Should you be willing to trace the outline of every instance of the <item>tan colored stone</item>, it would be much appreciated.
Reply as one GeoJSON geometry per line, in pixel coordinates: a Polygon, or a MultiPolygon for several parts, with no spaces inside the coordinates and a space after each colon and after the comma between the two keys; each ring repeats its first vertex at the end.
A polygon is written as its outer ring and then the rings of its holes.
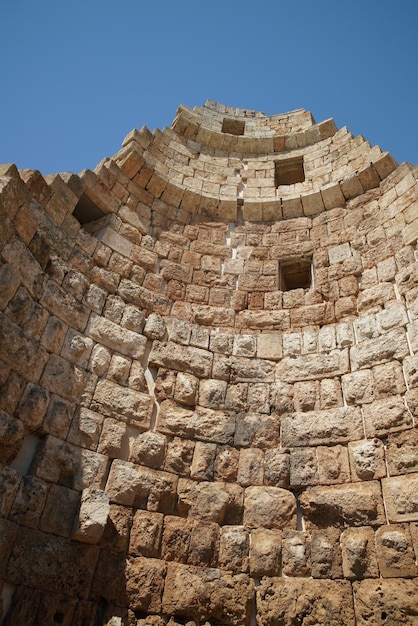
{"type": "Polygon", "coordinates": [[[417,580],[400,580],[396,579],[388,580],[376,579],[378,580],[364,580],[353,585],[357,626],[381,626],[382,622],[395,626],[402,624],[406,626],[415,626],[418,618],[418,612],[416,600],[418,589],[417,580]]]}
{"type": "Polygon", "coordinates": [[[109,511],[109,496],[104,491],[97,489],[90,489],[88,488],[82,491],[79,513],[74,528],[72,538],[77,541],[92,544],[97,544],[102,536],[107,522],[109,511]]]}
{"type": "Polygon", "coordinates": [[[357,436],[357,439],[363,435],[363,424],[361,415],[359,409],[348,407],[325,411],[311,411],[304,413],[295,413],[291,415],[285,415],[281,418],[282,432],[282,444],[289,447],[294,446],[302,447],[309,445],[321,445],[333,443],[345,443],[357,436]]]}
{"type": "Polygon", "coordinates": [[[344,577],[350,579],[377,578],[379,573],[376,556],[375,541],[375,535],[373,529],[369,527],[361,527],[357,528],[349,528],[344,531],[341,536],[341,545],[344,577]]]}
{"type": "Polygon", "coordinates": [[[418,520],[418,474],[411,474],[404,476],[400,476],[382,479],[382,488],[389,521],[391,522],[401,522],[414,521],[418,520]]]}
{"type": "Polygon", "coordinates": [[[268,486],[268,487],[251,486],[245,490],[244,507],[244,524],[246,528],[254,529],[260,527],[273,529],[290,528],[296,528],[296,501],[294,496],[291,492],[281,488],[268,486]]]}

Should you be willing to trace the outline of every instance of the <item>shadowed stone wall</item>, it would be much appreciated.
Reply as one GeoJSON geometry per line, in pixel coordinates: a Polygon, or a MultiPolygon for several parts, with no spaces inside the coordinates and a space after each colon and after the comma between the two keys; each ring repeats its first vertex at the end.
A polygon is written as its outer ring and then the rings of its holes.
{"type": "Polygon", "coordinates": [[[38,172],[0,165],[0,531],[1,623],[8,626],[126,626],[178,624],[241,626],[417,624],[418,492],[418,170],[407,163],[398,166],[391,156],[328,120],[319,124],[303,109],[273,116],[226,107],[209,101],[201,108],[180,107],[171,129],[131,131],[120,152],[91,171],[43,176],[38,172]]]}

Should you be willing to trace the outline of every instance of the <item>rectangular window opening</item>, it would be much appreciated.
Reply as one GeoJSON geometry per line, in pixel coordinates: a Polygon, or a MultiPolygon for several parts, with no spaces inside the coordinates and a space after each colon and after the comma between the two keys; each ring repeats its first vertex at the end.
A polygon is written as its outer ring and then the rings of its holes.
{"type": "Polygon", "coordinates": [[[86,195],[88,194],[83,193],[80,198],[76,206],[73,211],[73,215],[78,221],[81,225],[85,225],[96,220],[101,218],[105,216],[104,212],[86,195]]]}
{"type": "Polygon", "coordinates": [[[287,291],[297,289],[309,289],[312,284],[312,259],[302,259],[298,260],[280,263],[280,291],[287,291]]]}
{"type": "Polygon", "coordinates": [[[245,121],[238,120],[229,118],[224,118],[222,125],[222,132],[234,135],[244,135],[245,127],[245,121]]]}
{"type": "Polygon", "coordinates": [[[305,175],[303,161],[303,157],[295,157],[297,158],[288,159],[275,162],[275,188],[279,187],[281,185],[288,185],[306,181],[305,180],[305,175]]]}

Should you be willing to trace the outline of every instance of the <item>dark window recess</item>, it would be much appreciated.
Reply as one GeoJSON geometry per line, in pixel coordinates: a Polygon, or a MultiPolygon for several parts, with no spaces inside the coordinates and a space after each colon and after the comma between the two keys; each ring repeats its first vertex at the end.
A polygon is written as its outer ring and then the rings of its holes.
{"type": "Polygon", "coordinates": [[[275,186],[276,188],[282,185],[288,185],[305,181],[305,175],[303,163],[303,157],[296,157],[298,158],[289,159],[275,162],[275,186]]]}
{"type": "Polygon", "coordinates": [[[222,132],[234,135],[244,135],[245,127],[245,122],[243,121],[233,119],[229,118],[224,118],[222,125],[222,132]]]}
{"type": "Polygon", "coordinates": [[[287,291],[295,289],[309,289],[311,285],[312,274],[311,273],[311,260],[309,259],[287,262],[280,263],[280,291],[287,291]]]}
{"type": "Polygon", "coordinates": [[[56,612],[54,615],[54,623],[61,624],[64,622],[64,614],[60,612],[56,612]]]}
{"type": "Polygon", "coordinates": [[[105,215],[101,209],[85,194],[82,194],[76,206],[73,211],[73,215],[78,221],[82,225],[84,225],[101,218],[105,215]]]}

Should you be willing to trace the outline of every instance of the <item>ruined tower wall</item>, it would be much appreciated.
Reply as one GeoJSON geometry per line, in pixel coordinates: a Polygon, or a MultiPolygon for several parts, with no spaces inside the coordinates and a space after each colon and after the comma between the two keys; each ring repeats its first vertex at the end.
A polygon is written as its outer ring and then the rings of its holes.
{"type": "Polygon", "coordinates": [[[38,172],[0,165],[0,288],[0,509],[3,624],[129,625],[195,622],[229,626],[291,624],[415,624],[417,619],[418,496],[418,356],[418,171],[408,164],[398,166],[391,156],[328,120],[318,124],[304,109],[274,116],[226,107],[209,101],[201,108],[180,107],[171,129],[131,131],[117,155],[100,163],[94,172],[43,176],[38,172]]]}

